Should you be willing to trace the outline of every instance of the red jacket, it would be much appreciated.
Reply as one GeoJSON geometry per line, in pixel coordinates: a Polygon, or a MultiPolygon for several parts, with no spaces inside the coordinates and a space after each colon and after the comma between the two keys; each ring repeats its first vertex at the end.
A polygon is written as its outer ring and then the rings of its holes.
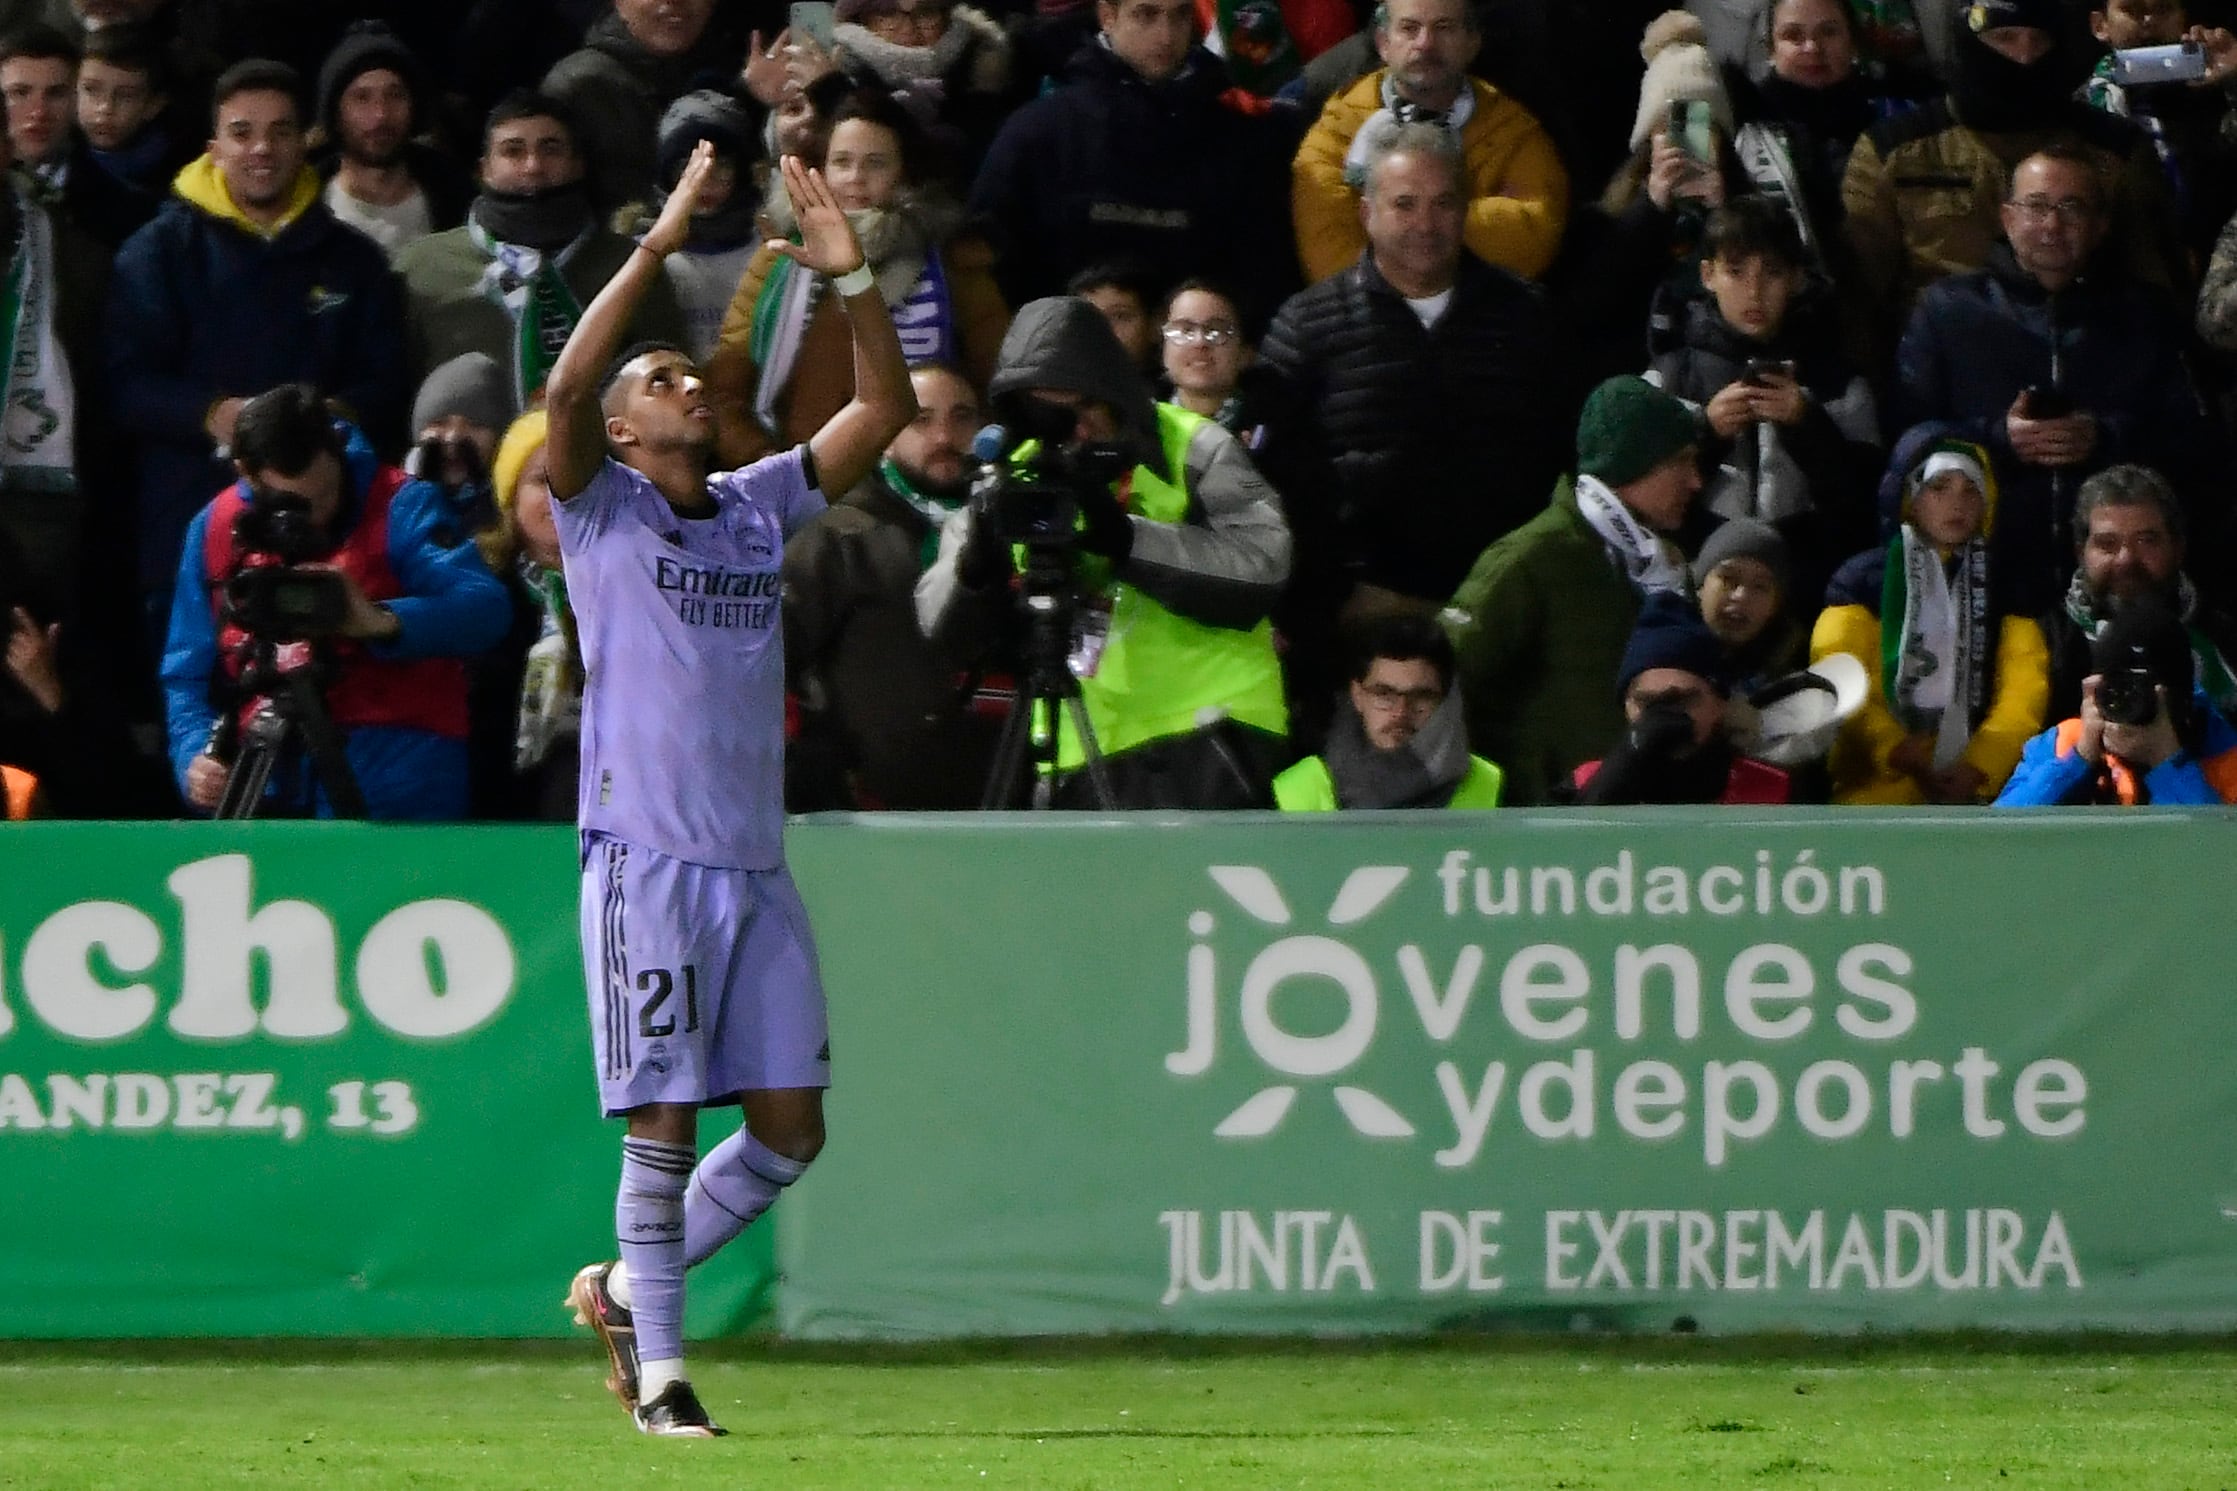
{"type": "MultiPolygon", "coordinates": [[[[1743,757],[1736,759],[1728,775],[1724,791],[1715,801],[1717,805],[1784,805],[1791,801],[1791,781],[1788,773],[1782,769],[1759,761],[1743,757]]],[[[1573,774],[1574,785],[1580,789],[1584,788],[1598,771],[1601,762],[1592,760],[1577,767],[1573,774]]]]}
{"type": "MultiPolygon", "coordinates": [[[[448,738],[464,739],[469,731],[465,662],[451,656],[395,661],[378,658],[353,639],[337,638],[330,643],[337,665],[324,693],[329,713],[339,727],[394,726],[422,729],[448,738]]],[[[380,465],[364,493],[361,507],[339,548],[322,562],[354,579],[367,598],[376,603],[397,598],[405,592],[389,558],[389,509],[396,492],[412,478],[396,467],[380,465]]],[[[213,500],[204,531],[204,571],[208,581],[221,667],[229,679],[239,676],[238,649],[248,636],[224,617],[222,581],[234,568],[234,523],[246,503],[238,482],[213,500]]]]}

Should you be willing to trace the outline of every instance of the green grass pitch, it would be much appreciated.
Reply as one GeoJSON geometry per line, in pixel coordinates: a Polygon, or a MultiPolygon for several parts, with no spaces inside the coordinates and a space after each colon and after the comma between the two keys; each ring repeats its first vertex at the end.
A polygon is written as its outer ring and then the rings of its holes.
{"type": "Polygon", "coordinates": [[[750,1342],[696,1348],[694,1378],[731,1437],[717,1443],[642,1440],[602,1389],[602,1357],[587,1336],[581,1343],[0,1344],[0,1487],[60,1491],[100,1488],[644,1488],[1196,1488],[1658,1488],[2226,1488],[2237,1486],[2237,1341],[2013,1340],[1890,1341],[1473,1339],[1404,1344],[1115,1342],[843,1350],[750,1342]]]}

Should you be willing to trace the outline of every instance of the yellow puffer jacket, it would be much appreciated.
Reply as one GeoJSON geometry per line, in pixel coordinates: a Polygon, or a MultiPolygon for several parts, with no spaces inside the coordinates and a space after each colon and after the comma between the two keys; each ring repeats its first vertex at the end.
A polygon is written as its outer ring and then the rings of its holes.
{"type": "MultiPolygon", "coordinates": [[[[1569,210],[1569,181],[1551,140],[1532,113],[1480,80],[1471,80],[1475,109],[1461,132],[1468,202],[1463,232],[1465,246],[1485,261],[1528,278],[1540,276],[1555,258],[1569,210]]],[[[1359,195],[1345,181],[1346,154],[1359,130],[1381,107],[1382,69],[1331,98],[1292,162],[1292,203],[1299,257],[1309,283],[1321,281],[1356,263],[1368,244],[1358,211],[1359,195]]]]}

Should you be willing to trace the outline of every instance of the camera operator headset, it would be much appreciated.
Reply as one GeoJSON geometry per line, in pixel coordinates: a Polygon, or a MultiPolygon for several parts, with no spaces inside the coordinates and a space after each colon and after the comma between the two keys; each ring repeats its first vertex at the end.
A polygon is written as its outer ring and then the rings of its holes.
{"type": "Polygon", "coordinates": [[[2156,595],[2132,598],[2103,625],[2092,647],[2094,673],[2084,680],[2080,715],[2048,729],[2033,739],[1996,803],[1997,807],[2099,804],[2214,805],[2237,802],[2237,733],[2196,685],[2191,639],[2181,620],[2156,595]]]}
{"type": "MultiPolygon", "coordinates": [[[[323,695],[372,818],[454,819],[465,815],[467,785],[467,694],[463,659],[494,645],[508,625],[509,602],[437,487],[380,461],[357,428],[333,416],[310,385],[288,383],[249,400],[240,413],[231,450],[240,478],[197,513],[186,534],[162,671],[170,754],[189,805],[208,812],[222,795],[229,765],[208,752],[223,710],[245,719],[260,701],[241,686],[242,668],[263,644],[289,669],[321,653],[323,695]],[[330,601],[329,613],[298,625],[269,613],[289,610],[297,596],[330,601]],[[251,596],[278,605],[239,605],[251,596]]],[[[302,770],[275,777],[270,796],[279,812],[324,812],[302,770]]]]}
{"type": "MultiPolygon", "coordinates": [[[[1291,538],[1277,498],[1232,436],[1210,420],[1156,401],[1099,312],[1084,300],[1059,296],[1022,306],[1004,339],[988,392],[993,411],[1015,431],[1070,430],[1062,462],[1075,471],[1095,465],[1094,446],[1115,446],[1122,475],[1109,484],[1078,483],[1074,578],[1081,597],[1070,666],[1121,807],[1271,807],[1271,776],[1287,761],[1287,710],[1268,615],[1289,572],[1291,538]]],[[[988,624],[1007,606],[1018,557],[984,502],[976,502],[942,527],[940,553],[917,587],[918,618],[927,634],[947,639],[988,624]]],[[[1056,761],[1058,806],[1082,804],[1083,749],[1069,718],[1062,719],[1056,761]]],[[[1027,471],[1043,453],[1031,440],[1002,456],[1010,472],[1027,471]]]]}

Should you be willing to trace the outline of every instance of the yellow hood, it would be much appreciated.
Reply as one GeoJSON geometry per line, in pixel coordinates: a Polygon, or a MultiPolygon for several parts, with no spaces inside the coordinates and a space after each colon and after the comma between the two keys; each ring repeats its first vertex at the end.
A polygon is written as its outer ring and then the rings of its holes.
{"type": "Polygon", "coordinates": [[[303,214],[319,197],[320,183],[316,173],[306,165],[300,168],[282,215],[268,228],[255,222],[235,204],[211,155],[206,153],[181,168],[172,185],[177,195],[207,214],[265,239],[274,238],[303,214]]]}

